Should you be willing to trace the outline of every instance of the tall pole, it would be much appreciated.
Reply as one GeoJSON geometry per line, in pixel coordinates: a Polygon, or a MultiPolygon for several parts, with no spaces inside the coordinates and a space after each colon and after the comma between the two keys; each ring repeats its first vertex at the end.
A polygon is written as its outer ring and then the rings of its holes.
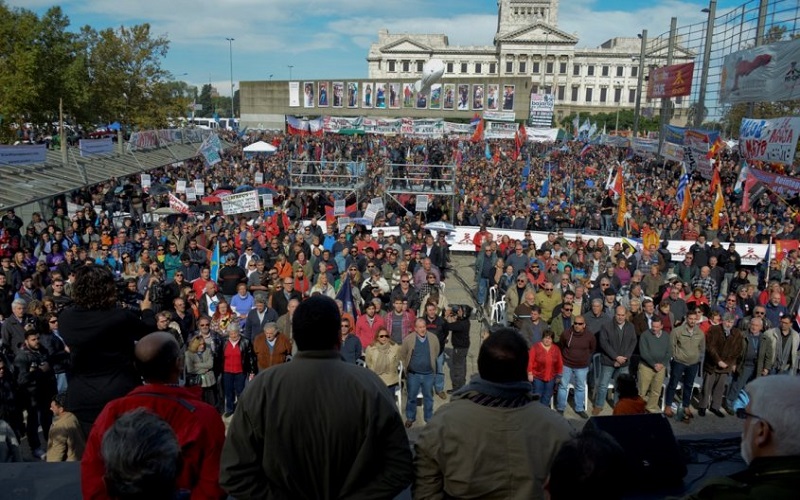
{"type": "Polygon", "coordinates": [[[59,144],[62,162],[62,166],[66,166],[67,162],[67,148],[66,139],[64,131],[63,104],[63,100],[61,97],[59,100],[59,144]]]}
{"type": "Polygon", "coordinates": [[[546,31],[545,46],[542,70],[541,88],[539,94],[543,95],[545,94],[546,74],[547,62],[548,52],[549,38],[550,30],[546,31]]]}
{"type": "Polygon", "coordinates": [[[646,51],[647,39],[647,30],[643,29],[641,36],[641,43],[639,60],[639,64],[636,95],[635,98],[635,105],[633,129],[633,136],[638,137],[639,124],[641,108],[641,95],[643,86],[646,51]]]}
{"type": "Polygon", "coordinates": [[[289,73],[289,80],[293,79],[292,78],[292,70],[294,66],[292,65],[288,65],[289,73]]]}
{"type": "Polygon", "coordinates": [[[226,37],[226,40],[229,41],[230,71],[230,76],[231,98],[231,117],[232,121],[235,117],[234,104],[234,92],[233,75],[232,52],[232,43],[235,39],[226,37]]]}
{"type": "MultiPolygon", "coordinates": [[[[664,132],[669,119],[669,106],[672,101],[668,98],[661,98],[661,112],[659,134],[659,141],[658,150],[660,155],[662,149],[665,135],[664,132]]],[[[673,61],[673,57],[676,43],[677,25],[677,17],[672,17],[671,20],[669,40],[667,56],[667,66],[671,65],[673,61]]]]}
{"type": "Polygon", "coordinates": [[[708,12],[708,17],[707,22],[701,78],[698,100],[694,116],[694,126],[698,128],[701,127],[705,112],[705,105],[706,89],[708,77],[714,27],[715,15],[717,0],[710,0],[709,7],[703,10],[708,12]]]}

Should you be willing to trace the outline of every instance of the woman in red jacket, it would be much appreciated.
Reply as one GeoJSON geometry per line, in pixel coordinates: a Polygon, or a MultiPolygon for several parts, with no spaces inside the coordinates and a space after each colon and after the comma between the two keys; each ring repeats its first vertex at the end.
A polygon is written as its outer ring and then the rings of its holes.
{"type": "Polygon", "coordinates": [[[548,329],[543,332],[541,341],[533,345],[529,352],[528,377],[533,386],[533,393],[540,396],[540,401],[543,405],[550,406],[557,379],[561,377],[563,369],[563,361],[559,347],[553,343],[554,334],[552,330],[548,329]]]}

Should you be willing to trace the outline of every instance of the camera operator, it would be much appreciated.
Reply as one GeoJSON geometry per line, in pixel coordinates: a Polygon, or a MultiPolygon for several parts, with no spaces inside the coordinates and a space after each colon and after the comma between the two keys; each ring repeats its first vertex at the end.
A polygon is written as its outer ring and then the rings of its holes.
{"type": "Polygon", "coordinates": [[[144,298],[142,294],[138,291],[136,279],[133,277],[123,281],[123,286],[119,292],[119,301],[121,306],[128,309],[137,314],[141,313],[141,302],[144,298]]]}
{"type": "Polygon", "coordinates": [[[466,361],[470,346],[470,329],[469,312],[467,306],[458,305],[454,305],[446,310],[444,328],[445,332],[451,334],[451,342],[453,346],[453,355],[450,362],[451,366],[450,372],[452,387],[451,392],[456,391],[465,385],[466,379],[466,361]]]}
{"type": "Polygon", "coordinates": [[[43,434],[47,437],[52,421],[52,415],[49,408],[51,400],[56,393],[56,377],[50,364],[48,351],[40,345],[39,333],[35,329],[34,324],[30,322],[25,324],[25,340],[14,361],[23,406],[27,412],[26,425],[26,433],[29,445],[33,455],[38,459],[43,460],[45,452],[41,445],[38,429],[41,424],[43,434]]]}

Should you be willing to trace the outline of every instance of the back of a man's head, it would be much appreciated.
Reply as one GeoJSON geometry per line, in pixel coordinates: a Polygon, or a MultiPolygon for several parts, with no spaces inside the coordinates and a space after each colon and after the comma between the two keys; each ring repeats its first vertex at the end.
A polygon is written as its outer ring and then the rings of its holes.
{"type": "Polygon", "coordinates": [[[155,383],[174,384],[179,381],[181,369],[181,350],[176,340],[171,334],[164,332],[154,332],[143,337],[137,344],[135,348],[135,364],[138,372],[147,383],[155,383]]]}
{"type": "Polygon", "coordinates": [[[299,351],[318,350],[333,350],[338,349],[340,342],[340,324],[341,319],[339,310],[334,300],[326,296],[318,295],[309,298],[298,305],[292,319],[292,335],[299,351]]]}
{"type": "Polygon", "coordinates": [[[757,416],[764,422],[768,423],[772,436],[773,446],[771,452],[764,453],[776,456],[785,456],[800,455],[800,434],[797,430],[798,415],[800,415],[800,378],[792,375],[775,375],[766,377],[758,377],[748,384],[745,389],[750,401],[749,413],[757,416]]]}
{"type": "Polygon", "coordinates": [[[501,328],[491,333],[481,346],[478,358],[478,368],[481,378],[488,381],[500,383],[527,381],[528,348],[526,342],[516,329],[510,328],[501,328]]]}
{"type": "Polygon", "coordinates": [[[625,468],[625,453],[617,441],[608,433],[587,427],[577,436],[563,444],[553,461],[546,487],[552,500],[570,500],[578,498],[589,498],[601,492],[604,499],[611,500],[621,497],[618,473],[625,468]]]}
{"type": "Polygon", "coordinates": [[[104,481],[109,497],[121,500],[164,500],[176,498],[176,482],[181,466],[181,449],[176,436],[170,426],[161,418],[143,408],[138,408],[122,415],[104,434],[101,445],[101,454],[105,467],[104,481]]]}

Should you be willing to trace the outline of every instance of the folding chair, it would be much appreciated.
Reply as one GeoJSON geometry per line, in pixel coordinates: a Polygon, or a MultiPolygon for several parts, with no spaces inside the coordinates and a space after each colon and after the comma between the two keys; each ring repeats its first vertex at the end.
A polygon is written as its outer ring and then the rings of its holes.
{"type": "Polygon", "coordinates": [[[506,319],[506,301],[498,301],[493,305],[491,312],[491,318],[492,324],[501,324],[505,326],[507,324],[506,319]]]}
{"type": "Polygon", "coordinates": [[[489,288],[489,301],[490,311],[494,306],[494,305],[497,301],[497,296],[498,290],[496,285],[489,288]]]}
{"type": "Polygon", "coordinates": [[[395,397],[397,404],[398,410],[402,415],[403,411],[402,399],[403,383],[403,376],[404,368],[401,360],[398,364],[398,383],[395,389],[395,397]]]}

